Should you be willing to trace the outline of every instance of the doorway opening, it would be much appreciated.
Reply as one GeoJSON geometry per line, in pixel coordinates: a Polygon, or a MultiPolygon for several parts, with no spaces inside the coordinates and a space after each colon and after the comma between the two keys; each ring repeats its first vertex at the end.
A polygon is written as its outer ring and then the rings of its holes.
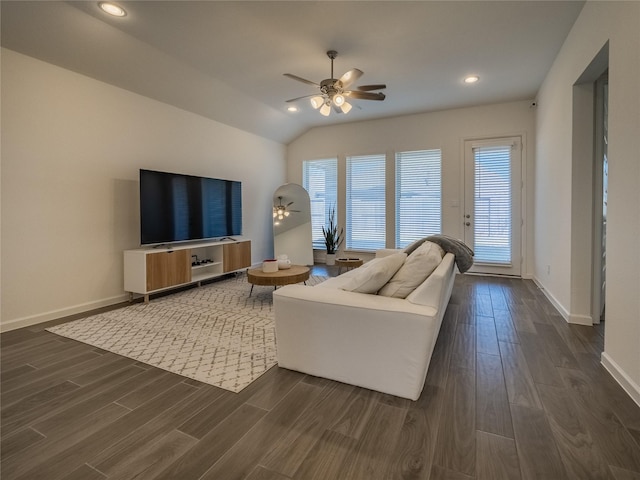
{"type": "Polygon", "coordinates": [[[606,268],[606,235],[607,213],[608,177],[608,71],[595,81],[594,144],[594,169],[593,236],[593,269],[592,302],[592,320],[595,325],[605,320],[606,268]]]}
{"type": "Polygon", "coordinates": [[[571,211],[570,268],[571,294],[569,322],[585,325],[599,324],[603,312],[606,293],[606,205],[607,198],[608,148],[607,121],[609,91],[608,84],[608,44],[606,42],[573,86],[572,112],[571,211]]]}

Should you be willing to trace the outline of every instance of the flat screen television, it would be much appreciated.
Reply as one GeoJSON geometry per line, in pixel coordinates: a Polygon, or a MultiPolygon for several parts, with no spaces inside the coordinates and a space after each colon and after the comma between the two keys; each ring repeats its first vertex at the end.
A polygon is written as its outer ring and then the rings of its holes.
{"type": "Polygon", "coordinates": [[[140,169],[140,212],[141,244],[144,245],[216,238],[242,234],[242,203],[241,182],[140,169]]]}

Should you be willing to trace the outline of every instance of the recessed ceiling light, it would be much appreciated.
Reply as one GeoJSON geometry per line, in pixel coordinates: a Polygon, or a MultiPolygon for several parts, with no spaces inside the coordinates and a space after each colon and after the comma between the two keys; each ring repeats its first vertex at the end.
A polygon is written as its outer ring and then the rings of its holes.
{"type": "Polygon", "coordinates": [[[467,76],[464,80],[465,83],[470,84],[475,83],[479,81],[479,77],[475,75],[469,75],[471,76],[467,76]]]}
{"type": "Polygon", "coordinates": [[[113,16],[122,17],[126,16],[126,11],[121,7],[113,3],[109,2],[99,2],[98,4],[101,9],[105,12],[113,16]]]}
{"type": "Polygon", "coordinates": [[[290,106],[286,109],[290,112],[298,112],[298,107],[294,106],[290,106]]]}

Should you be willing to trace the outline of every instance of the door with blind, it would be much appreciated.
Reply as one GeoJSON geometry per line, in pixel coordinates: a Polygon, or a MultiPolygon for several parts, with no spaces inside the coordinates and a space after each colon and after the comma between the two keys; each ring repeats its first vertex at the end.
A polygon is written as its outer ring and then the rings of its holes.
{"type": "Polygon", "coordinates": [[[522,226],[521,209],[521,153],[522,145],[520,137],[508,137],[465,142],[465,197],[463,217],[465,242],[475,251],[474,265],[470,272],[496,274],[521,276],[521,230],[522,226]]]}

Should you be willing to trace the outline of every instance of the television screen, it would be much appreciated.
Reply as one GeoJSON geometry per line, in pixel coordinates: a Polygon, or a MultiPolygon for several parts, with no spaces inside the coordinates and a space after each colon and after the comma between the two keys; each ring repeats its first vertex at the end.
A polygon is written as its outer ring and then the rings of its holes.
{"type": "Polygon", "coordinates": [[[140,210],[141,244],[145,245],[222,237],[242,234],[242,217],[241,182],[140,169],[140,210]]]}

